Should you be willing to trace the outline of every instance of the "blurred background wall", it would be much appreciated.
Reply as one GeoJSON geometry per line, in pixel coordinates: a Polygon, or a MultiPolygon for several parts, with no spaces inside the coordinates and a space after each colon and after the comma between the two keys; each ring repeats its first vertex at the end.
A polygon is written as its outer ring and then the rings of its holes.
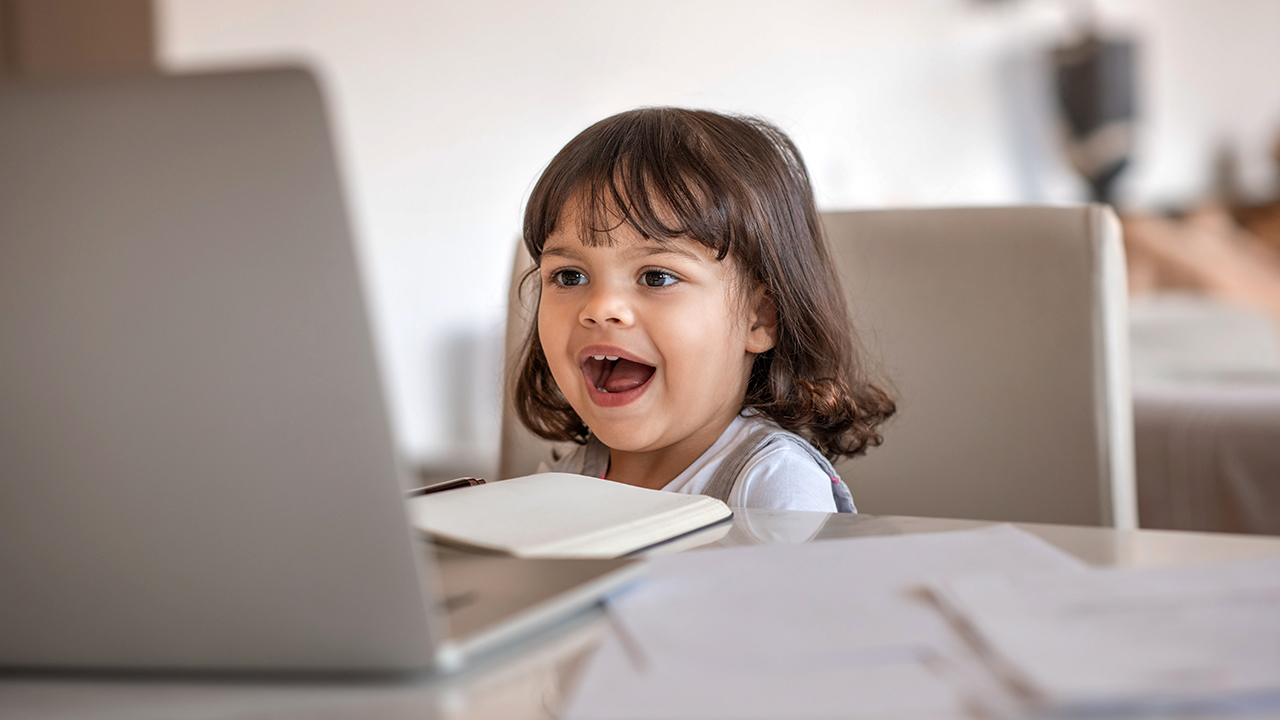
{"type": "Polygon", "coordinates": [[[1280,4],[1274,0],[1101,0],[1095,2],[937,0],[556,2],[395,0],[157,0],[153,5],[156,59],[164,70],[191,71],[287,63],[312,67],[327,90],[401,448],[409,460],[441,473],[491,473],[496,459],[500,345],[508,277],[524,201],[541,168],[568,139],[595,120],[638,105],[671,104],[761,115],[780,125],[796,140],[810,165],[822,208],[1081,201],[1086,189],[1064,160],[1047,65],[1048,50],[1078,32],[1082,18],[1092,16],[1102,34],[1133,37],[1139,52],[1138,136],[1132,164],[1119,183],[1118,204],[1138,210],[1186,204],[1210,190],[1223,147],[1233,150],[1237,190],[1262,197],[1276,191],[1268,150],[1280,125],[1280,4]]]}

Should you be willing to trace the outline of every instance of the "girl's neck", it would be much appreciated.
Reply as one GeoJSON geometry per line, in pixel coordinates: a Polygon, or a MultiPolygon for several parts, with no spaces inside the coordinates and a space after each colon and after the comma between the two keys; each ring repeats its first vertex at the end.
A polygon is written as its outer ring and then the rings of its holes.
{"type": "Polygon", "coordinates": [[[698,432],[672,445],[653,451],[630,452],[610,449],[610,459],[606,479],[645,488],[662,489],[685,470],[714,444],[737,416],[735,412],[706,425],[698,432]]]}

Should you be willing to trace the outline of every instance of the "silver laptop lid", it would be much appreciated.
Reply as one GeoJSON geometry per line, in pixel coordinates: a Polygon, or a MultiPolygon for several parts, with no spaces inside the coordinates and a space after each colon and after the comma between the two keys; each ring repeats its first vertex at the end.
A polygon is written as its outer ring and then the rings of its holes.
{"type": "Polygon", "coordinates": [[[271,71],[184,77],[152,76],[93,81],[0,86],[0,665],[34,667],[188,668],[382,670],[426,666],[433,656],[425,589],[418,575],[354,256],[320,94],[305,71],[271,71]]]}

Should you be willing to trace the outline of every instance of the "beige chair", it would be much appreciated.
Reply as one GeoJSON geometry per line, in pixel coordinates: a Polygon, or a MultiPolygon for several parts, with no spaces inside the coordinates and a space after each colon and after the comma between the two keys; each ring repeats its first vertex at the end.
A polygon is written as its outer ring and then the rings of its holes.
{"type": "MultiPolygon", "coordinates": [[[[1119,224],[1109,208],[1094,206],[901,210],[825,213],[824,220],[860,339],[900,404],[898,414],[885,429],[885,444],[838,466],[863,513],[1136,527],[1131,403],[1129,386],[1125,272],[1119,224]]],[[[532,472],[548,447],[524,431],[509,411],[504,414],[502,477],[532,472]]],[[[507,344],[509,352],[522,336],[529,316],[513,292],[507,344]]],[[[521,250],[516,269],[528,268],[529,259],[521,250]]]]}
{"type": "MultiPolygon", "coordinates": [[[[534,264],[522,241],[518,241],[512,269],[504,347],[504,384],[510,384],[514,365],[517,361],[536,307],[536,278],[531,279],[527,287],[522,288],[521,282],[534,264]]],[[[511,393],[504,386],[500,453],[498,475],[501,480],[535,473],[540,462],[547,458],[553,444],[532,434],[519,422],[513,406],[511,393]]]]}

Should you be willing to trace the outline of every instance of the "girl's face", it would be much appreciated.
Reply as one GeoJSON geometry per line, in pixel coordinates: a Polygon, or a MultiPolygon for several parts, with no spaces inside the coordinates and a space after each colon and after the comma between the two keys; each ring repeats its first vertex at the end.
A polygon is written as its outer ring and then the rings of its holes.
{"type": "Polygon", "coordinates": [[[582,245],[578,215],[566,208],[558,227],[545,244],[540,269],[542,288],[538,316],[538,334],[555,380],[566,399],[599,440],[615,451],[644,453],[675,450],[700,453],[713,443],[741,409],[753,357],[773,346],[773,323],[758,293],[741,299],[731,261],[719,262],[707,248],[691,240],[649,241],[624,222],[609,234],[613,244],[591,247],[582,245]]]}

